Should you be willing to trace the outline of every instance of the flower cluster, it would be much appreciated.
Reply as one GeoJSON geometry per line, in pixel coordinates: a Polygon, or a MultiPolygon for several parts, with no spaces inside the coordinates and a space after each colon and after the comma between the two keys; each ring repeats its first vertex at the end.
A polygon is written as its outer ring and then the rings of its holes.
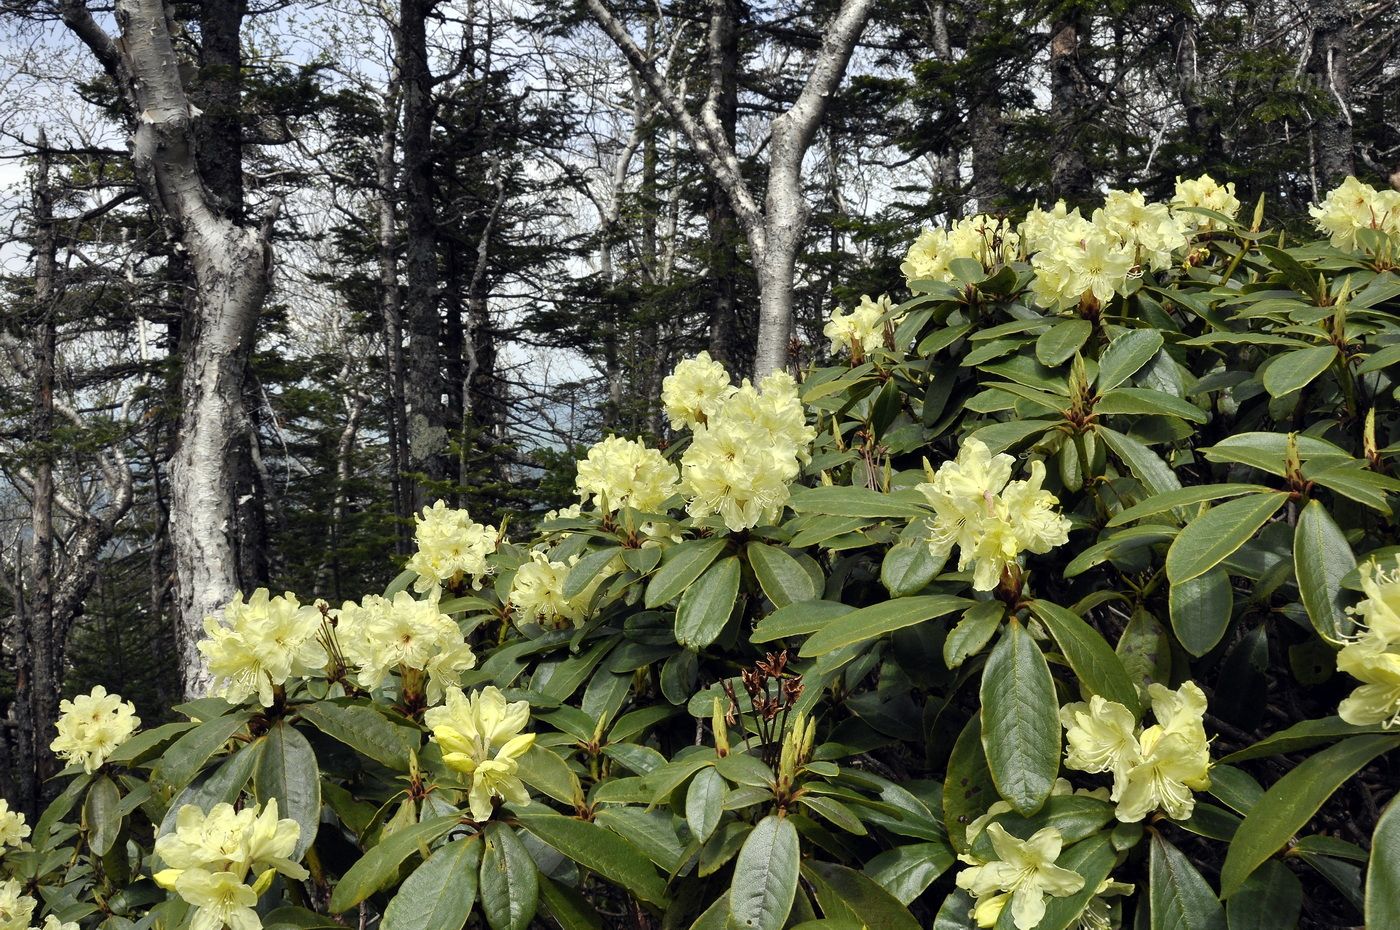
{"type": "Polygon", "coordinates": [[[1349,175],[1339,186],[1328,193],[1321,204],[1311,205],[1308,210],[1316,225],[1330,236],[1332,245],[1338,248],[1353,250],[1359,248],[1359,232],[1368,229],[1381,231],[1393,235],[1400,235],[1400,191],[1390,190],[1379,191],[1349,175]]]}
{"type": "Polygon", "coordinates": [[[907,281],[953,281],[956,277],[950,263],[959,258],[967,258],[979,263],[985,271],[990,271],[1015,259],[1020,250],[1020,237],[1007,219],[981,214],[959,220],[949,228],[925,229],[910,247],[900,268],[907,281]]]}
{"type": "Polygon", "coordinates": [[[426,599],[416,599],[406,591],[397,592],[392,599],[376,595],[368,595],[358,604],[346,601],[337,613],[336,636],[346,661],[358,669],[356,679],[361,687],[371,690],[379,688],[391,671],[397,670],[403,679],[405,694],[420,694],[422,679],[427,678],[426,696],[429,704],[440,700],[446,687],[460,680],[460,673],[475,666],[476,658],[457,623],[439,609],[439,589],[433,588],[426,599]]]}
{"type": "Polygon", "coordinates": [[[238,811],[229,803],[215,804],[207,814],[194,804],[183,805],[178,812],[175,830],[157,838],[154,851],[166,867],[152,875],[158,886],[175,892],[196,910],[190,925],[191,930],[258,930],[263,925],[255,909],[259,895],[267,889],[277,872],[295,880],[305,879],[309,873],[292,859],[301,832],[296,820],[279,819],[276,798],[271,798],[262,810],[252,806],[238,811]]]}
{"type": "Polygon", "coordinates": [[[19,847],[30,834],[30,828],[27,824],[25,816],[22,812],[10,810],[7,799],[0,798],[0,856],[3,856],[7,846],[19,847]]]}
{"type": "Polygon", "coordinates": [[[292,677],[306,675],[325,666],[327,658],[320,636],[323,624],[321,612],[316,606],[302,605],[292,593],[270,598],[268,590],[259,587],[245,603],[241,593],[236,594],[224,610],[222,622],[212,617],[206,617],[204,624],[207,637],[199,642],[198,649],[205,657],[214,680],[212,692],[231,703],[239,703],[255,693],[263,706],[272,706],[276,689],[292,677]]]}
{"type": "Polygon", "coordinates": [[[1188,819],[1194,808],[1193,792],[1210,788],[1210,754],[1203,723],[1206,700],[1198,686],[1188,680],[1175,692],[1155,683],[1147,688],[1156,724],[1141,729],[1129,708],[1096,695],[1087,703],[1074,703],[1061,708],[1060,717],[1066,732],[1066,766],[1089,773],[1110,773],[1114,779],[1110,798],[1117,803],[1116,816],[1121,822],[1137,822],[1159,808],[1174,820],[1188,819]]]}
{"type": "Polygon", "coordinates": [[[1360,569],[1362,589],[1366,596],[1351,612],[1359,618],[1359,631],[1337,654],[1337,668],[1363,682],[1339,705],[1339,714],[1346,722],[1357,725],[1382,724],[1386,729],[1400,724],[1400,558],[1390,572],[1378,570],[1373,562],[1364,562],[1360,569]]]}
{"type": "Polygon", "coordinates": [[[701,351],[696,357],[680,361],[668,376],[663,379],[661,400],[673,430],[692,429],[704,423],[715,414],[733,392],[730,376],[720,362],[713,360],[707,351],[701,351]]]}
{"type": "Polygon", "coordinates": [[[973,589],[984,591],[994,590],[1007,567],[1013,564],[1021,552],[1044,553],[1067,541],[1070,522],[1054,509],[1058,498],[1041,487],[1046,473],[1042,462],[1032,461],[1030,479],[1010,481],[1013,458],[1003,453],[993,456],[985,444],[975,438],[965,441],[955,460],[945,462],[935,474],[925,461],[929,480],[917,486],[936,512],[930,522],[929,549],[936,559],[946,560],[955,545],[959,551],[958,571],[973,569],[973,589]]]}
{"type": "Polygon", "coordinates": [[[449,509],[444,501],[439,500],[433,506],[424,508],[421,516],[415,516],[416,551],[406,564],[406,568],[418,574],[414,589],[422,593],[435,586],[453,586],[465,577],[470,577],[473,589],[480,589],[483,578],[492,572],[487,557],[496,551],[499,535],[497,528],[474,522],[466,509],[449,509]]]}
{"type": "Polygon", "coordinates": [[[1077,893],[1084,886],[1084,878],[1078,873],[1055,864],[1062,849],[1063,837],[1055,827],[1045,827],[1024,841],[1010,834],[998,823],[991,823],[985,829],[996,858],[984,861],[958,873],[955,884],[971,894],[976,901],[972,915],[980,928],[995,927],[1004,908],[1010,905],[1014,926],[1020,930],[1034,930],[1045,916],[1047,896],[1063,897],[1077,893]]]}
{"type": "Polygon", "coordinates": [[[678,488],[676,468],[657,451],[636,440],[608,437],[590,448],[585,459],[577,463],[576,489],[585,504],[591,498],[599,512],[610,513],[627,506],[643,512],[658,512],[678,488]]]}
{"type": "Polygon", "coordinates": [[[693,440],[682,456],[682,485],[689,499],[688,512],[696,518],[718,513],[730,531],[738,531],[776,520],[790,496],[789,484],[796,478],[802,465],[810,462],[810,447],[816,432],[808,425],[793,377],[782,371],[767,376],[756,390],[746,379],[704,423],[694,428],[693,440]]]}
{"type": "MultiPolygon", "coordinates": [[[[1183,180],[1177,177],[1172,206],[1208,209],[1233,219],[1237,216],[1241,204],[1235,195],[1235,186],[1232,181],[1222,185],[1214,180],[1209,174],[1203,174],[1199,178],[1183,180]]],[[[1185,211],[1174,211],[1175,217],[1184,230],[1214,231],[1219,228],[1219,222],[1212,217],[1185,211]]]]}
{"type": "Polygon", "coordinates": [[[37,905],[35,899],[22,893],[22,885],[14,879],[0,883],[0,930],[28,930],[30,919],[37,905]]]}
{"type": "Polygon", "coordinates": [[[141,726],[134,705],[121,699],[120,695],[108,693],[100,684],[88,694],[60,702],[61,715],[56,723],[57,735],[49,746],[58,756],[82,767],[89,774],[95,772],[115,750],[127,740],[141,726]]]}
{"type": "Polygon", "coordinates": [[[893,316],[894,304],[886,294],[873,301],[868,295],[863,295],[858,306],[848,314],[839,307],[835,308],[823,331],[825,336],[829,339],[831,352],[847,351],[857,364],[864,356],[885,345],[887,328],[897,327],[904,315],[893,316]]]}
{"type": "Polygon", "coordinates": [[[522,806],[529,803],[528,793],[517,775],[518,761],[533,745],[536,734],[520,732],[529,721],[529,702],[508,702],[497,688],[489,686],[468,696],[455,686],[447,690],[445,705],[429,709],[423,719],[444,751],[443,760],[445,764],[472,777],[467,800],[472,817],[478,821],[488,820],[494,812],[493,798],[500,798],[513,805],[522,806]]]}
{"type": "Polygon", "coordinates": [[[605,579],[613,573],[615,566],[608,566],[598,572],[585,589],[572,597],[566,597],[563,590],[566,579],[579,558],[577,554],[565,562],[551,560],[546,553],[537,550],[530,552],[531,558],[516,570],[509,596],[509,602],[517,620],[532,621],[548,627],[561,627],[568,624],[576,625],[587,617],[594,594],[605,579]]]}

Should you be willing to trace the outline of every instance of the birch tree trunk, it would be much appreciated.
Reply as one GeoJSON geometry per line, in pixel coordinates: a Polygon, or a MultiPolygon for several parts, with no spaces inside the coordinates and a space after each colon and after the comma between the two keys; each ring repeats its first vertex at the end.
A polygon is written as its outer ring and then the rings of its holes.
{"type": "MultiPolygon", "coordinates": [[[[839,86],[856,43],[874,7],[874,0],[843,0],[837,13],[824,30],[803,89],[790,108],[773,119],[770,128],[768,186],[761,205],[741,170],[738,154],[723,133],[714,81],[698,121],[687,108],[682,96],[655,67],[653,59],[641,50],[621,22],[601,0],[585,0],[588,10],[681,130],[698,158],[725,192],[749,244],[760,287],[759,327],[753,373],[757,379],[787,366],[792,357],[794,272],[796,256],[809,214],[802,187],[801,163],[816,134],[830,97],[839,86]]],[[[726,15],[728,0],[711,0],[711,24],[708,53],[712,62],[723,60],[722,31],[714,28],[715,18],[726,15]]]]}
{"type": "Polygon", "coordinates": [[[124,100],[131,129],[129,144],[135,174],[151,203],[166,219],[188,255],[195,282],[195,305],[188,331],[181,381],[181,418],[171,470],[171,539],[176,567],[179,615],[177,639],[185,695],[198,696],[208,691],[209,673],[196,647],[205,615],[216,613],[238,588],[234,489],[230,452],[247,428],[242,396],[247,362],[271,270],[270,222],[250,227],[221,214],[198,165],[195,114],[180,79],[180,62],[173,45],[162,0],[117,0],[115,12],[120,34],[113,39],[94,21],[83,0],[61,0],[62,20],[88,47],[114,81],[124,100]]]}

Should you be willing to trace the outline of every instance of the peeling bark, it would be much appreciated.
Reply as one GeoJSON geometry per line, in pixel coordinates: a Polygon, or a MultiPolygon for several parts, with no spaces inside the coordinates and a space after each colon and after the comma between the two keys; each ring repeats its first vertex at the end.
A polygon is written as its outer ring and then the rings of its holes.
{"type": "Polygon", "coordinates": [[[130,124],[129,146],[136,177],[153,206],[162,214],[188,255],[196,286],[194,317],[186,322],[186,349],[181,379],[181,420],[171,470],[171,540],[176,566],[179,610],[178,647],[186,696],[203,695],[209,683],[208,671],[196,647],[205,615],[216,613],[238,588],[234,488],[230,457],[239,437],[246,435],[243,389],[256,321],[266,294],[272,262],[270,221],[254,228],[222,215],[198,164],[195,114],[182,82],[162,0],[118,0],[115,8],[120,34],[113,39],[94,21],[82,0],[61,0],[62,19],[100,61],[123,97],[130,124]]]}

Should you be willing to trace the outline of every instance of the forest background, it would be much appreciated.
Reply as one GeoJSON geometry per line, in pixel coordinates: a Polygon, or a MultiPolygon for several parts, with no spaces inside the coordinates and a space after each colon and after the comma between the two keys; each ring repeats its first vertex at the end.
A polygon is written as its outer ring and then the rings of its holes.
{"type": "Polygon", "coordinates": [[[403,0],[120,0],[0,0],[0,760],[0,794],[31,810],[55,762],[31,734],[48,732],[60,698],[102,684],[118,689],[149,717],[203,686],[193,649],[205,611],[263,584],[336,603],[375,587],[410,551],[415,511],[437,499],[520,529],[573,500],[573,463],[580,449],[608,432],[666,442],[659,383],[676,361],[704,348],[740,377],[823,359],[822,327],[832,308],[884,290],[919,228],[975,211],[1018,214],[1037,200],[1090,204],[1115,187],[1169,200],[1176,177],[1210,173],[1287,225],[1306,226],[1306,208],[1349,174],[1400,187],[1400,2],[1393,0],[870,2],[403,0]],[[114,38],[142,18],[166,21],[169,46],[114,38]]]}

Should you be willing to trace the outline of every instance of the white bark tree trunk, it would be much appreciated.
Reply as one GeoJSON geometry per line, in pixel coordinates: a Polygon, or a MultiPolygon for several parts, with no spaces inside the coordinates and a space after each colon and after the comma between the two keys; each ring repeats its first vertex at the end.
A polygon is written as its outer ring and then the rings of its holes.
{"type": "MultiPolygon", "coordinates": [[[[585,0],[590,13],[683,132],[698,158],[725,192],[748,241],[760,287],[759,331],[755,359],[755,377],[761,378],[788,365],[793,329],[793,292],[796,254],[809,212],[802,191],[801,165],[830,100],[844,75],[856,43],[874,7],[874,0],[843,0],[839,10],[824,31],[822,45],[813,58],[808,78],[796,102],[771,122],[769,180],[762,207],[741,172],[738,155],[720,127],[717,95],[708,96],[699,121],[686,108],[683,95],[673,88],[602,0],[585,0]]],[[[713,63],[722,55],[723,29],[710,29],[709,52],[713,63]]],[[[712,18],[725,16],[723,0],[713,0],[712,18]]]]}
{"type": "Polygon", "coordinates": [[[124,97],[131,128],[129,143],[135,172],[148,198],[168,222],[189,256],[197,290],[182,376],[181,418],[171,473],[171,540],[176,566],[178,597],[177,639],[186,696],[205,694],[210,678],[196,646],[205,616],[217,612],[238,588],[234,520],[232,443],[246,426],[241,399],[246,362],[271,271],[270,223],[250,228],[220,215],[200,173],[195,151],[195,113],[184,90],[163,0],[116,0],[116,17],[121,35],[111,38],[92,18],[83,0],[61,0],[62,18],[95,55],[124,97]]]}

